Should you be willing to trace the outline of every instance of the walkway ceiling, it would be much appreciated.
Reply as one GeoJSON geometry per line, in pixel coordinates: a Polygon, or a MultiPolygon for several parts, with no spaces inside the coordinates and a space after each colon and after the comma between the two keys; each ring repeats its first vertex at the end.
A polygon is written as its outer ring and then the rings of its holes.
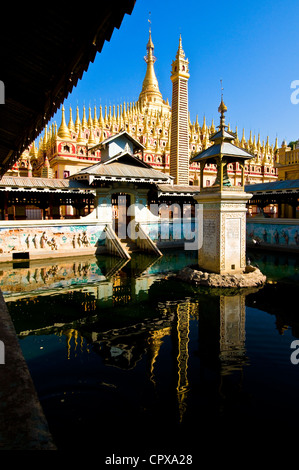
{"type": "Polygon", "coordinates": [[[114,29],[120,27],[125,14],[132,14],[136,0],[111,1],[88,4],[78,4],[62,2],[43,5],[37,3],[34,7],[25,2],[16,4],[12,2],[5,2],[1,7],[1,18],[0,78],[5,90],[5,103],[0,105],[0,177],[13,165],[23,151],[39,135],[88,68],[90,63],[94,61],[97,52],[101,52],[105,42],[110,40],[114,29]]]}

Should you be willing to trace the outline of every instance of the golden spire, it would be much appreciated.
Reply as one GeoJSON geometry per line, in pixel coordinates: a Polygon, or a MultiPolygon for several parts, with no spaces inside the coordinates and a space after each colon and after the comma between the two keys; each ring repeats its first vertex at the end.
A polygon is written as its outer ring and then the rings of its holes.
{"type": "Polygon", "coordinates": [[[116,105],[113,105],[113,110],[112,119],[112,123],[115,124],[116,122],[115,106],[116,105]]]}
{"type": "Polygon", "coordinates": [[[111,105],[109,105],[109,109],[108,120],[109,125],[111,125],[112,120],[111,109],[111,105]]]}
{"type": "Polygon", "coordinates": [[[88,122],[88,128],[90,128],[92,126],[93,122],[91,115],[91,108],[89,105],[89,112],[88,119],[87,124],[88,122]]]}
{"type": "Polygon", "coordinates": [[[56,136],[57,124],[52,123],[52,137],[53,141],[55,140],[56,136]]]}
{"type": "Polygon", "coordinates": [[[96,106],[94,106],[94,111],[93,126],[94,128],[98,126],[98,122],[97,113],[96,106]]]}
{"type": "Polygon", "coordinates": [[[72,109],[70,106],[69,112],[70,116],[68,126],[69,130],[75,132],[75,128],[74,123],[72,117],[72,109]]]}
{"type": "Polygon", "coordinates": [[[204,114],[203,124],[201,129],[202,131],[203,136],[206,132],[207,130],[206,122],[206,118],[204,114]]]}
{"type": "Polygon", "coordinates": [[[248,146],[251,147],[253,143],[252,138],[252,132],[250,129],[250,134],[248,142],[248,146]]]}
{"type": "Polygon", "coordinates": [[[89,128],[90,132],[89,135],[88,144],[94,145],[96,142],[95,140],[93,127],[92,122],[89,128]]]}
{"type": "Polygon", "coordinates": [[[86,119],[86,115],[85,106],[83,106],[83,110],[82,125],[82,129],[86,129],[88,128],[88,124],[86,119]]]}
{"type": "Polygon", "coordinates": [[[123,120],[125,121],[127,117],[126,112],[126,106],[124,101],[123,106],[123,120]]]}
{"type": "Polygon", "coordinates": [[[147,101],[152,101],[155,105],[159,105],[163,104],[162,95],[160,92],[159,87],[154,68],[154,64],[156,60],[153,54],[154,48],[151,35],[151,27],[149,30],[149,39],[146,47],[147,51],[147,55],[144,59],[147,64],[147,68],[145,76],[142,87],[142,90],[139,96],[139,101],[141,104],[147,101]]]}
{"type": "Polygon", "coordinates": [[[75,130],[78,134],[79,130],[81,123],[79,115],[79,109],[77,105],[76,112],[75,128],[75,130]]]}
{"type": "Polygon", "coordinates": [[[104,123],[104,120],[102,110],[102,105],[100,105],[100,110],[99,123],[100,127],[103,127],[104,123]]]}
{"type": "Polygon", "coordinates": [[[59,137],[63,139],[71,139],[71,137],[69,129],[65,121],[65,110],[63,105],[62,110],[62,117],[61,124],[58,130],[58,137],[59,137]]]}
{"type": "Polygon", "coordinates": [[[86,139],[83,137],[82,132],[82,126],[80,122],[79,127],[77,141],[76,140],[77,144],[84,144],[86,143],[86,139]]]}
{"type": "Polygon", "coordinates": [[[119,105],[117,105],[117,112],[116,121],[119,126],[120,123],[120,118],[119,109],[119,105]]]}
{"type": "Polygon", "coordinates": [[[215,128],[214,121],[212,118],[212,121],[210,129],[210,133],[213,134],[215,133],[216,129],[215,128]]]}
{"type": "Polygon", "coordinates": [[[48,133],[48,128],[46,124],[45,129],[45,131],[43,139],[43,150],[46,150],[47,149],[48,133]]]}
{"type": "Polygon", "coordinates": [[[261,147],[260,134],[260,132],[258,135],[257,147],[259,151],[261,147]]]}
{"type": "Polygon", "coordinates": [[[241,142],[242,147],[244,148],[246,143],[245,134],[245,130],[243,127],[243,130],[241,142]]]}
{"type": "Polygon", "coordinates": [[[254,135],[253,143],[252,148],[253,153],[256,154],[257,152],[256,136],[254,135]]]}
{"type": "Polygon", "coordinates": [[[29,153],[31,157],[36,158],[37,158],[38,154],[38,151],[36,147],[35,141],[33,141],[32,146],[29,153]]]}

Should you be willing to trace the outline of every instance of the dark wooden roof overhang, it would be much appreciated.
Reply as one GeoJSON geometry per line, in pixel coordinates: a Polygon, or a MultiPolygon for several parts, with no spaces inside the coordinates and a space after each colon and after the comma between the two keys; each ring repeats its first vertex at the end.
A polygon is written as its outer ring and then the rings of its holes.
{"type": "Polygon", "coordinates": [[[105,41],[109,41],[115,28],[119,28],[125,15],[132,13],[136,0],[125,0],[121,2],[111,0],[107,2],[99,2],[89,5],[78,5],[64,2],[48,4],[44,7],[37,4],[33,6],[26,3],[5,2],[1,7],[2,26],[0,30],[1,46],[0,52],[1,70],[0,80],[4,87],[4,104],[0,104],[0,178],[39,134],[61,105],[83,74],[94,60],[97,53],[101,51],[105,41]]]}
{"type": "Polygon", "coordinates": [[[248,201],[248,205],[256,205],[260,207],[264,207],[270,204],[289,204],[293,206],[297,206],[299,199],[299,179],[295,180],[290,180],[276,181],[265,183],[258,183],[245,186],[245,191],[253,194],[252,198],[248,201]]]}

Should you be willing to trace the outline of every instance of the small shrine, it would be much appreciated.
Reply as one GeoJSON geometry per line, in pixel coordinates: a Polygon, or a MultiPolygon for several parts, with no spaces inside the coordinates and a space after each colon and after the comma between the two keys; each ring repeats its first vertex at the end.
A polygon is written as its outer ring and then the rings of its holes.
{"type": "Polygon", "coordinates": [[[199,221],[199,230],[202,225],[202,240],[199,247],[198,263],[201,270],[221,274],[243,273],[246,267],[246,204],[253,194],[244,191],[244,168],[246,160],[252,159],[253,155],[233,144],[235,135],[228,131],[225,122],[225,113],[227,109],[222,98],[218,110],[220,114],[220,124],[216,133],[211,136],[212,146],[193,156],[191,162],[200,162],[200,193],[194,196],[202,212],[202,221],[199,221]],[[206,164],[215,164],[217,169],[217,174],[214,185],[203,187],[203,172],[206,164]],[[236,186],[229,180],[227,169],[231,163],[241,170],[241,182],[236,186]]]}

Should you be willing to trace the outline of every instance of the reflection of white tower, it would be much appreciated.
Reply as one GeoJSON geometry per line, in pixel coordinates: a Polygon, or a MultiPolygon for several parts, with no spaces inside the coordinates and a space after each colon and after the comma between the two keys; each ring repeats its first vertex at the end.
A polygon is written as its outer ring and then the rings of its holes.
{"type": "Polygon", "coordinates": [[[177,308],[177,325],[178,347],[178,354],[177,359],[178,373],[177,394],[180,418],[181,422],[186,409],[186,400],[189,386],[187,370],[188,372],[188,364],[189,354],[188,350],[189,336],[190,306],[190,302],[184,302],[178,303],[177,308]]]}

